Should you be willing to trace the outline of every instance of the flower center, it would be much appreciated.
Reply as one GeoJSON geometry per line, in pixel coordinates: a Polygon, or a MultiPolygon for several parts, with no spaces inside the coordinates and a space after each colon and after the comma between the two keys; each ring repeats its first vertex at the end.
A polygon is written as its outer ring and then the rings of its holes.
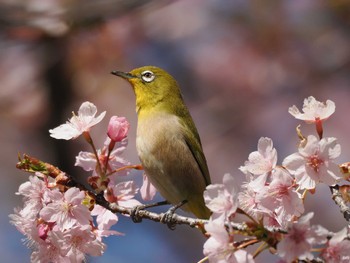
{"type": "Polygon", "coordinates": [[[314,169],[315,172],[319,172],[320,166],[324,164],[324,161],[318,158],[318,156],[314,155],[312,156],[310,156],[308,160],[307,164],[314,169]]]}

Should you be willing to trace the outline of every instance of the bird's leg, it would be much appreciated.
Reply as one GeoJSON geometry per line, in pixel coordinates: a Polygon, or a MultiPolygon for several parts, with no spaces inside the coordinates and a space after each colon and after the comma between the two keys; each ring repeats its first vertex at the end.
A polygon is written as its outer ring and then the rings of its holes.
{"type": "Polygon", "coordinates": [[[139,205],[134,207],[131,212],[130,216],[134,223],[140,223],[142,220],[143,219],[139,217],[139,211],[148,208],[164,205],[168,205],[169,203],[170,202],[166,201],[167,200],[151,204],[139,205]]]}
{"type": "Polygon", "coordinates": [[[160,222],[165,223],[166,223],[168,227],[172,230],[174,230],[176,226],[176,225],[175,221],[173,217],[176,210],[187,203],[188,201],[186,200],[184,200],[182,201],[176,205],[175,205],[168,210],[162,217],[160,221],[160,222]]]}

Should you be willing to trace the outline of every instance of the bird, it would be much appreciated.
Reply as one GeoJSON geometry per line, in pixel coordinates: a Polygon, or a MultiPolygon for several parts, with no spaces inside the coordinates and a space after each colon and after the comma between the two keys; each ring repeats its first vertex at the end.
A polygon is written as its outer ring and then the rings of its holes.
{"type": "Polygon", "coordinates": [[[151,66],[144,66],[127,72],[119,71],[112,71],[111,73],[128,81],[132,86],[136,99],[136,110],[138,118],[137,124],[136,149],[143,168],[149,180],[155,187],[166,201],[175,206],[181,207],[184,211],[193,213],[197,218],[208,219],[211,213],[205,204],[203,193],[206,188],[211,182],[209,171],[198,132],[188,109],[184,102],[178,83],[169,73],[159,67],[151,66]]]}

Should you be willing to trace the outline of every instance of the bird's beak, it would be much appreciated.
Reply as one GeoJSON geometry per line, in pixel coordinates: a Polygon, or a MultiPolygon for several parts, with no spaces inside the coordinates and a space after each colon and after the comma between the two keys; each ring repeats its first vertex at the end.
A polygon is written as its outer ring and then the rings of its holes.
{"type": "Polygon", "coordinates": [[[125,80],[131,79],[137,77],[129,73],[120,71],[112,71],[111,74],[115,75],[122,78],[127,79],[125,80]]]}

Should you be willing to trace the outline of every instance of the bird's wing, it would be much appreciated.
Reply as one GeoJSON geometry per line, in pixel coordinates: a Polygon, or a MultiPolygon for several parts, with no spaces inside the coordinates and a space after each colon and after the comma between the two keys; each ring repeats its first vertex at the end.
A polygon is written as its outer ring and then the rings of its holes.
{"type": "MultiPolygon", "coordinates": [[[[191,118],[190,119],[189,123],[184,123],[184,121],[180,121],[183,129],[183,133],[185,141],[191,152],[198,164],[204,178],[206,185],[212,184],[211,183],[211,181],[206,159],[203,152],[199,135],[198,134],[197,130],[191,118]]],[[[189,120],[188,117],[187,120],[189,120]]]]}

